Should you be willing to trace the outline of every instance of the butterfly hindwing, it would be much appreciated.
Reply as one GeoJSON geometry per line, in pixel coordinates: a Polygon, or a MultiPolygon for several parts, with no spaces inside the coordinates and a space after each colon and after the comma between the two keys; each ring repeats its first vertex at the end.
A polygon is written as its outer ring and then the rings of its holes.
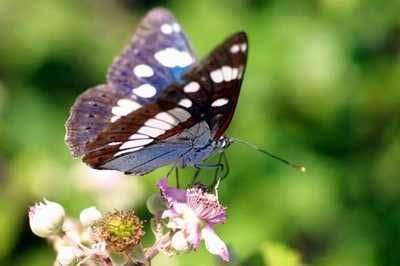
{"type": "Polygon", "coordinates": [[[86,150],[86,144],[97,136],[104,129],[109,126],[113,114],[112,112],[113,108],[121,97],[123,97],[120,92],[107,85],[100,85],[89,89],[82,93],[76,100],[70,111],[69,117],[66,123],[66,133],[65,140],[73,156],[77,157],[85,154],[86,150]]]}

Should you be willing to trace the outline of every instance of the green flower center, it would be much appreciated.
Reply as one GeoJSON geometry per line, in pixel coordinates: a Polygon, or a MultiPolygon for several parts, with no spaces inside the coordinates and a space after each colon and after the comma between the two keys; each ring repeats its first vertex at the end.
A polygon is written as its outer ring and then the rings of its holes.
{"type": "Polygon", "coordinates": [[[100,222],[94,226],[95,234],[96,232],[97,237],[105,241],[107,245],[107,249],[111,250],[115,252],[127,252],[139,244],[144,234],[143,227],[142,223],[139,218],[135,215],[133,211],[115,211],[115,212],[106,214],[100,222]]]}
{"type": "Polygon", "coordinates": [[[127,219],[123,219],[123,217],[117,216],[115,216],[110,219],[107,223],[107,229],[110,233],[112,235],[120,239],[126,238],[131,236],[136,233],[135,232],[137,228],[135,222],[131,220],[127,219]]]}

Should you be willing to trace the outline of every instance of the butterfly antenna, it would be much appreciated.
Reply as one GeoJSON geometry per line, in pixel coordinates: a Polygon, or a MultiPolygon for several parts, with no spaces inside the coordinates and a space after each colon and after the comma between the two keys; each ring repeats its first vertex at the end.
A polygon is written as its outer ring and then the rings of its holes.
{"type": "Polygon", "coordinates": [[[247,146],[252,148],[264,154],[281,162],[301,172],[306,172],[306,168],[304,166],[295,164],[289,161],[271,153],[265,150],[258,147],[254,144],[244,140],[232,137],[230,137],[230,142],[232,143],[236,142],[247,146]]]}

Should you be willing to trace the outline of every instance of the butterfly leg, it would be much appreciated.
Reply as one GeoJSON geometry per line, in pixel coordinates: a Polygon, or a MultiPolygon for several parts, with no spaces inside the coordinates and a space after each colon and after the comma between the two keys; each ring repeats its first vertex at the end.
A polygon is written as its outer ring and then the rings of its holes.
{"type": "Polygon", "coordinates": [[[210,189],[214,187],[218,179],[218,174],[221,170],[221,173],[224,169],[224,164],[220,163],[222,162],[222,155],[220,155],[218,162],[219,163],[213,164],[201,164],[195,165],[195,169],[196,168],[199,170],[204,168],[211,169],[216,169],[216,173],[214,177],[214,179],[212,183],[209,187],[209,189],[210,189]]]}
{"type": "Polygon", "coordinates": [[[195,168],[199,170],[202,169],[211,169],[220,168],[222,170],[224,169],[224,165],[221,163],[218,163],[214,164],[198,164],[194,165],[195,168]]]}
{"type": "Polygon", "coordinates": [[[167,173],[166,177],[167,175],[167,179],[172,173],[176,167],[176,164],[174,164],[167,173]]]}
{"type": "Polygon", "coordinates": [[[195,173],[193,177],[190,185],[193,186],[195,183],[200,173],[201,169],[199,168],[197,168],[195,173]]]}
{"type": "Polygon", "coordinates": [[[179,173],[178,167],[175,167],[175,171],[176,183],[176,188],[180,189],[178,188],[180,188],[179,173]]]}
{"type": "Polygon", "coordinates": [[[180,187],[179,176],[179,171],[177,166],[176,163],[170,168],[170,169],[167,174],[167,178],[169,178],[169,175],[170,177],[175,170],[176,186],[178,188],[180,187]]]}
{"type": "Polygon", "coordinates": [[[229,164],[225,152],[221,152],[218,161],[218,163],[223,165],[224,166],[221,170],[221,172],[224,168],[225,170],[222,175],[219,175],[220,169],[218,168],[216,169],[214,177],[214,180],[211,186],[212,187],[214,188],[215,194],[218,200],[218,189],[221,181],[226,178],[226,177],[229,173],[229,164]]]}
{"type": "Polygon", "coordinates": [[[225,171],[223,175],[221,176],[221,180],[224,180],[228,175],[230,171],[230,169],[228,159],[225,152],[223,152],[222,155],[223,155],[223,159],[225,167],[225,171]]]}
{"type": "MultiPolygon", "coordinates": [[[[228,175],[230,170],[228,160],[226,155],[225,152],[222,152],[222,155],[221,155],[224,162],[223,163],[225,166],[225,170],[224,174],[218,177],[216,182],[214,186],[214,189],[217,200],[218,200],[218,189],[221,181],[225,179],[228,175]]],[[[217,176],[217,173],[216,174],[217,176]]]]}
{"type": "Polygon", "coordinates": [[[213,182],[212,181],[211,187],[215,187],[216,184],[220,178],[219,179],[218,175],[220,171],[221,170],[221,173],[223,171],[224,167],[222,162],[223,154],[224,153],[220,153],[218,159],[218,164],[222,165],[221,169],[220,168],[216,168],[215,170],[213,182]]]}

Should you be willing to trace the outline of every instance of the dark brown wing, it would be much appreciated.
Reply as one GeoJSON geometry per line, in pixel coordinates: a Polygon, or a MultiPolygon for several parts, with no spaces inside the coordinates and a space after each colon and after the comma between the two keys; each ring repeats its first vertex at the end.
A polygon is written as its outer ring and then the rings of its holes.
{"type": "Polygon", "coordinates": [[[213,52],[201,62],[191,71],[184,76],[186,80],[199,83],[201,89],[196,92],[188,94],[189,98],[194,101],[196,109],[194,113],[200,113],[210,126],[212,133],[213,139],[219,139],[224,133],[228,127],[234,114],[239,95],[244,73],[246,68],[248,49],[248,42],[246,33],[240,32],[234,34],[213,50],[213,52]]]}

